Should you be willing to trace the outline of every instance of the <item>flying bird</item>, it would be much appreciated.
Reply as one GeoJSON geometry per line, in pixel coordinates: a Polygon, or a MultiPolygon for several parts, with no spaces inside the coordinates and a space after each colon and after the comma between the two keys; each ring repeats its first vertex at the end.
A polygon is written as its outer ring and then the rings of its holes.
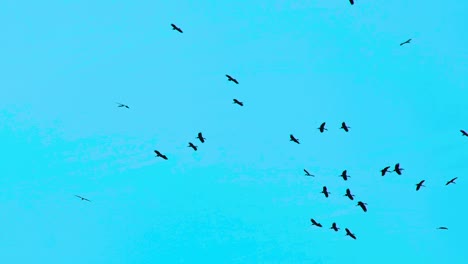
{"type": "Polygon", "coordinates": [[[353,5],[354,5],[354,0],[349,0],[350,4],[353,5]]]}
{"type": "Polygon", "coordinates": [[[455,184],[455,180],[459,177],[456,177],[452,179],[446,183],[446,185],[453,184],[455,184]]]}
{"type": "Polygon", "coordinates": [[[79,198],[83,201],[84,200],[85,201],[92,202],[88,199],[77,195],[74,195],[79,198]]]}
{"type": "Polygon", "coordinates": [[[368,204],[361,202],[363,201],[359,201],[357,205],[355,206],[359,206],[364,210],[362,211],[367,212],[367,210],[366,205],[368,204]]]}
{"type": "Polygon", "coordinates": [[[290,141],[292,141],[298,144],[300,144],[299,141],[299,139],[296,139],[291,133],[290,137],[290,141]]]}
{"type": "Polygon", "coordinates": [[[409,44],[412,39],[408,39],[408,40],[400,44],[400,46],[402,46],[406,44],[409,44]]]}
{"type": "Polygon", "coordinates": [[[206,138],[203,137],[201,132],[199,132],[197,138],[202,142],[200,143],[204,143],[206,138]]]}
{"type": "Polygon", "coordinates": [[[310,176],[315,177],[315,176],[311,174],[305,169],[304,168],[305,176],[310,176]]]}
{"type": "Polygon", "coordinates": [[[233,104],[237,104],[241,106],[243,106],[243,102],[238,101],[237,99],[233,99],[234,103],[233,101],[233,104]]]}
{"type": "Polygon", "coordinates": [[[403,174],[402,173],[401,171],[405,170],[402,168],[400,168],[400,164],[398,163],[397,163],[394,168],[394,171],[399,175],[403,174]]]}
{"type": "Polygon", "coordinates": [[[338,228],[335,222],[333,223],[332,224],[332,225],[330,229],[332,229],[337,232],[340,228],[338,228]]]}
{"type": "Polygon", "coordinates": [[[322,227],[322,225],[314,220],[314,219],[311,218],[310,220],[313,226],[314,225],[318,227],[322,227]]]}
{"type": "Polygon", "coordinates": [[[157,156],[155,157],[160,157],[166,160],[168,160],[167,156],[164,155],[157,150],[154,150],[154,151],[157,156]]]}
{"type": "Polygon", "coordinates": [[[117,103],[118,105],[118,107],[124,107],[128,109],[129,109],[129,106],[121,103],[117,103]]]}
{"type": "Polygon", "coordinates": [[[350,130],[348,129],[352,127],[347,126],[345,122],[342,122],[341,128],[339,129],[344,129],[345,132],[348,132],[350,130]]]}
{"type": "Polygon", "coordinates": [[[348,228],[345,228],[346,234],[346,236],[350,236],[351,238],[356,239],[356,236],[352,233],[351,232],[348,228]]]}
{"type": "Polygon", "coordinates": [[[228,79],[228,81],[231,81],[237,84],[239,84],[239,83],[236,79],[231,76],[227,74],[225,75],[228,79]]]}
{"type": "Polygon", "coordinates": [[[354,200],[353,196],[355,195],[351,194],[351,192],[349,188],[347,189],[346,190],[346,194],[343,196],[347,196],[350,200],[354,200]]]}
{"type": "Polygon", "coordinates": [[[426,181],[424,180],[423,180],[421,181],[417,184],[416,185],[416,191],[417,191],[422,187],[427,187],[422,184],[426,181]]]}
{"type": "Polygon", "coordinates": [[[327,199],[330,193],[331,195],[331,193],[327,191],[327,187],[325,186],[323,186],[323,189],[321,193],[323,193],[324,194],[327,199]]]}
{"type": "Polygon", "coordinates": [[[347,179],[351,176],[347,175],[347,170],[344,170],[340,176],[341,177],[346,181],[347,181],[347,179]]]}
{"type": "Polygon", "coordinates": [[[188,147],[190,147],[194,149],[194,151],[197,151],[197,146],[196,146],[191,142],[190,141],[188,147]]]}
{"type": "Polygon", "coordinates": [[[436,229],[444,230],[448,230],[448,228],[446,227],[439,227],[436,229]]]}
{"type": "Polygon", "coordinates": [[[385,168],[381,170],[381,175],[383,176],[387,173],[391,173],[391,171],[388,171],[390,167],[391,166],[389,166],[385,167],[385,168]]]}
{"type": "Polygon", "coordinates": [[[325,128],[326,122],[323,122],[320,126],[320,127],[316,129],[319,129],[322,134],[325,130],[329,130],[325,128]]]}
{"type": "Polygon", "coordinates": [[[464,131],[465,130],[460,130],[460,131],[462,134],[462,136],[467,136],[468,138],[468,132],[464,131]]]}
{"type": "Polygon", "coordinates": [[[175,30],[181,33],[183,33],[183,31],[178,27],[174,24],[171,24],[173,30],[175,30]]]}

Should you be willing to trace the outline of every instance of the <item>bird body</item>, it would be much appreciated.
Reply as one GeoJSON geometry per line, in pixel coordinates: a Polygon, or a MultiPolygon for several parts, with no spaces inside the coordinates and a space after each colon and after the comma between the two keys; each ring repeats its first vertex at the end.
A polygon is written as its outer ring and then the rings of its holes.
{"type": "Polygon", "coordinates": [[[121,103],[117,103],[118,105],[118,107],[124,107],[128,109],[129,109],[129,106],[121,103]]]}
{"type": "Polygon", "coordinates": [[[339,232],[337,231],[341,228],[338,228],[335,222],[333,223],[332,224],[332,225],[330,229],[332,229],[336,232],[339,232]]]}
{"type": "Polygon", "coordinates": [[[345,132],[348,132],[350,130],[348,129],[352,127],[347,126],[345,122],[342,122],[342,127],[341,125],[340,129],[344,129],[345,132]]]}
{"type": "Polygon", "coordinates": [[[154,150],[154,151],[158,158],[159,157],[163,159],[168,160],[167,156],[165,155],[164,155],[157,150],[154,150]]]}
{"type": "Polygon", "coordinates": [[[173,30],[175,30],[181,33],[183,33],[183,31],[178,27],[174,24],[171,24],[173,30]]]}
{"type": "Polygon", "coordinates": [[[311,174],[305,169],[304,168],[305,176],[308,176],[315,177],[315,176],[311,174]]]}
{"type": "Polygon", "coordinates": [[[290,141],[292,141],[298,144],[300,144],[299,141],[299,139],[296,139],[291,133],[290,136],[290,141]]]}
{"type": "Polygon", "coordinates": [[[190,147],[194,149],[194,151],[197,151],[197,148],[199,148],[192,143],[190,141],[188,147],[190,147]]]}
{"type": "Polygon", "coordinates": [[[203,137],[202,132],[199,132],[197,138],[202,142],[200,143],[204,143],[206,138],[203,137]]]}
{"type": "Polygon", "coordinates": [[[317,128],[322,134],[325,130],[329,130],[325,128],[326,122],[324,122],[319,126],[321,127],[317,128]]]}
{"type": "Polygon", "coordinates": [[[446,183],[446,185],[453,184],[455,184],[455,180],[459,177],[456,177],[452,179],[446,183]]]}
{"type": "Polygon", "coordinates": [[[349,0],[350,4],[353,5],[354,5],[354,0],[349,0]]]}
{"type": "Polygon", "coordinates": [[[311,218],[310,220],[313,226],[314,225],[318,227],[322,227],[322,225],[314,220],[314,219],[311,218]]]}
{"type": "Polygon", "coordinates": [[[467,136],[468,138],[468,132],[464,131],[465,130],[460,130],[460,131],[462,134],[462,136],[467,136]]]}
{"type": "Polygon", "coordinates": [[[356,239],[356,236],[352,233],[351,232],[348,228],[345,228],[346,234],[346,236],[350,236],[351,238],[356,239]]]}
{"type": "Polygon", "coordinates": [[[420,181],[417,185],[416,183],[416,191],[417,191],[422,187],[426,187],[422,184],[426,181],[424,180],[420,181]]]}
{"type": "Polygon", "coordinates": [[[391,166],[389,166],[385,167],[385,168],[381,170],[381,175],[383,176],[387,173],[391,173],[391,171],[388,171],[390,167],[391,166]]]}
{"type": "Polygon", "coordinates": [[[408,39],[408,40],[400,44],[400,46],[402,46],[406,44],[409,44],[410,43],[412,39],[408,39]]]}
{"type": "Polygon", "coordinates": [[[228,81],[231,81],[237,84],[239,84],[239,83],[236,79],[231,76],[227,74],[225,75],[228,79],[228,81]]]}
{"type": "Polygon", "coordinates": [[[405,170],[402,168],[400,168],[400,164],[398,163],[397,163],[394,168],[394,171],[399,175],[403,174],[402,173],[401,171],[405,170]]]}
{"type": "Polygon", "coordinates": [[[74,195],[79,198],[83,201],[83,200],[86,201],[91,202],[89,199],[82,197],[78,195],[74,195]]]}
{"type": "Polygon", "coordinates": [[[446,227],[439,227],[436,229],[444,230],[448,230],[448,228],[446,227]]]}
{"type": "Polygon", "coordinates": [[[355,206],[360,206],[364,212],[368,212],[367,211],[366,205],[368,204],[361,202],[363,201],[359,201],[357,205],[355,206]]]}
{"type": "Polygon", "coordinates": [[[321,193],[323,193],[324,194],[327,199],[330,193],[331,195],[331,193],[327,191],[327,187],[325,186],[323,186],[323,189],[321,193]]]}
{"type": "Polygon", "coordinates": [[[347,175],[347,170],[344,170],[340,176],[341,177],[346,181],[347,181],[347,179],[351,176],[347,175]]]}
{"type": "Polygon", "coordinates": [[[350,189],[348,189],[350,188],[346,189],[346,194],[343,196],[347,196],[350,200],[354,200],[354,195],[352,195],[350,189]]]}
{"type": "Polygon", "coordinates": [[[234,103],[233,101],[234,104],[239,104],[237,105],[243,106],[243,102],[238,101],[237,99],[233,99],[234,103]]]}

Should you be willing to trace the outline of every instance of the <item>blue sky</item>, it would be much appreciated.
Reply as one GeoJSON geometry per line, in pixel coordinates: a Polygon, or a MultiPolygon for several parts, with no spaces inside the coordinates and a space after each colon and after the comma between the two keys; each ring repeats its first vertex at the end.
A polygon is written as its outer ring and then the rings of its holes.
{"type": "Polygon", "coordinates": [[[0,10],[0,27],[3,37],[0,46],[0,137],[1,147],[0,178],[0,259],[2,263],[260,263],[393,263],[464,263],[468,258],[463,241],[466,235],[467,141],[458,130],[468,130],[467,52],[466,15],[468,4],[463,1],[358,1],[352,7],[347,0],[321,1],[32,1],[3,1],[0,10]],[[380,177],[380,168],[400,162],[404,173],[380,177]],[[153,158],[155,148],[169,156],[169,161],[153,158]],[[343,197],[347,187],[357,196],[355,202],[343,197]],[[367,214],[355,205],[359,199],[369,204],[367,214]],[[356,241],[344,236],[345,226],[358,236],[356,241]],[[310,217],[325,225],[321,230],[310,226],[310,217]],[[415,184],[424,178],[427,187],[416,193],[415,184]],[[338,128],[344,120],[352,128],[348,134],[338,128]],[[338,177],[345,168],[352,177],[346,182],[338,177]],[[201,130],[207,139],[203,145],[194,138],[201,130]],[[321,135],[316,128],[325,121],[329,130],[321,135]],[[445,181],[458,176],[458,184],[445,187],[445,181]],[[288,141],[291,133],[301,140],[300,146],[288,141]],[[327,228],[335,221],[342,230],[336,233],[327,228]],[[197,153],[186,147],[189,140],[199,146],[197,153]],[[325,184],[331,193],[327,200],[320,192],[325,184]],[[225,73],[238,79],[239,85],[226,81],[225,73]],[[304,177],[303,168],[316,175],[315,179],[304,177]],[[183,35],[171,29],[171,22],[182,28],[183,35]],[[234,97],[245,103],[243,108],[231,103],[234,97]],[[115,102],[127,103],[131,109],[117,108],[115,102]],[[91,203],[79,201],[74,194],[90,198],[91,203]],[[412,37],[410,45],[398,44],[412,37]],[[435,230],[440,226],[448,226],[448,231],[435,230]]]}

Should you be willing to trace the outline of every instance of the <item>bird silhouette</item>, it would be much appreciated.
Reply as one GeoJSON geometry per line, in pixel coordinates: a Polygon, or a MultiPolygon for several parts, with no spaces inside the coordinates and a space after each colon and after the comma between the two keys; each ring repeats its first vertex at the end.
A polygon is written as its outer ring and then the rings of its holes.
{"type": "Polygon", "coordinates": [[[424,180],[423,180],[421,181],[417,184],[416,185],[416,191],[417,191],[422,187],[427,187],[422,184],[426,181],[424,180]]]}
{"type": "Polygon", "coordinates": [[[233,99],[234,103],[233,101],[233,104],[237,104],[241,106],[243,106],[243,102],[238,101],[237,99],[233,99]]]}
{"type": "Polygon", "coordinates": [[[292,141],[298,144],[300,144],[299,141],[299,139],[296,139],[291,133],[290,136],[290,141],[292,141]]]}
{"type": "Polygon", "coordinates": [[[199,132],[197,138],[202,142],[200,143],[204,143],[206,138],[205,139],[202,135],[202,132],[199,132]]]}
{"type": "Polygon", "coordinates": [[[348,126],[347,126],[345,122],[342,122],[342,124],[340,128],[340,129],[344,129],[345,132],[349,132],[349,128],[352,128],[348,126]]]}
{"type": "Polygon", "coordinates": [[[173,30],[175,30],[181,33],[183,33],[183,31],[178,27],[174,24],[171,24],[173,30]]]}
{"type": "Polygon", "coordinates": [[[304,168],[305,176],[308,176],[315,177],[315,176],[311,174],[305,169],[304,168]]]}
{"type": "Polygon", "coordinates": [[[401,164],[397,163],[394,168],[394,171],[399,175],[401,175],[403,170],[405,169],[401,168],[400,169],[400,165],[401,164]]]}
{"type": "Polygon", "coordinates": [[[349,0],[350,4],[353,5],[354,5],[354,0],[349,0]]]}
{"type": "Polygon", "coordinates": [[[188,147],[189,147],[193,148],[194,152],[195,150],[196,152],[198,147],[196,146],[191,142],[190,141],[188,147]]]}
{"type": "Polygon", "coordinates": [[[159,157],[165,160],[168,160],[167,156],[164,155],[157,150],[154,150],[154,151],[157,156],[155,157],[159,157]]]}
{"type": "Polygon", "coordinates": [[[460,130],[460,131],[462,134],[462,136],[467,136],[468,138],[468,132],[464,131],[465,130],[460,130]]]}
{"type": "Polygon", "coordinates": [[[121,103],[117,103],[118,105],[118,107],[124,107],[128,109],[129,109],[129,106],[121,103]]]}
{"type": "Polygon", "coordinates": [[[311,218],[310,220],[313,226],[314,225],[318,227],[322,227],[322,225],[314,220],[314,219],[311,218]]]}
{"type": "Polygon", "coordinates": [[[349,174],[348,176],[347,174],[347,170],[344,170],[340,176],[341,177],[342,177],[346,182],[348,178],[350,178],[349,174]]]}
{"type": "Polygon", "coordinates": [[[407,41],[401,43],[400,46],[402,46],[406,44],[409,44],[410,43],[412,39],[408,39],[407,41]]]}
{"type": "Polygon", "coordinates": [[[350,236],[352,238],[356,240],[357,239],[355,235],[352,233],[351,232],[348,228],[345,228],[346,234],[346,236],[350,236]]]}
{"type": "Polygon", "coordinates": [[[86,201],[91,202],[89,199],[82,197],[78,195],[74,195],[79,198],[83,201],[83,200],[86,201]]]}
{"type": "Polygon", "coordinates": [[[439,227],[436,229],[443,230],[448,230],[448,228],[446,227],[439,227]]]}
{"type": "Polygon", "coordinates": [[[333,222],[331,228],[329,229],[333,229],[335,232],[339,232],[337,231],[341,228],[338,228],[335,222],[333,222]]]}
{"type": "Polygon", "coordinates": [[[367,208],[366,205],[368,204],[361,202],[363,201],[359,201],[357,205],[355,206],[360,206],[364,212],[367,212],[367,208]]]}
{"type": "Polygon", "coordinates": [[[316,129],[319,129],[322,134],[325,130],[329,130],[325,128],[326,122],[323,122],[320,126],[320,127],[316,129]]]}
{"type": "Polygon", "coordinates": [[[392,166],[389,166],[385,167],[385,168],[381,170],[381,175],[384,176],[385,176],[386,173],[391,173],[391,171],[389,171],[389,168],[392,166]]]}
{"type": "Polygon", "coordinates": [[[354,200],[354,196],[355,195],[351,194],[351,192],[349,188],[347,189],[346,190],[346,194],[343,196],[347,196],[350,200],[354,200]]]}
{"type": "Polygon", "coordinates": [[[323,193],[324,194],[327,199],[330,193],[331,195],[331,193],[327,191],[327,187],[325,186],[323,186],[323,189],[321,193],[323,193]]]}
{"type": "Polygon", "coordinates": [[[455,180],[459,177],[456,177],[452,179],[446,183],[446,185],[453,184],[455,184],[455,180]]]}
{"type": "Polygon", "coordinates": [[[228,79],[228,81],[231,81],[237,84],[239,84],[239,83],[236,79],[231,76],[227,74],[225,75],[228,79]]]}

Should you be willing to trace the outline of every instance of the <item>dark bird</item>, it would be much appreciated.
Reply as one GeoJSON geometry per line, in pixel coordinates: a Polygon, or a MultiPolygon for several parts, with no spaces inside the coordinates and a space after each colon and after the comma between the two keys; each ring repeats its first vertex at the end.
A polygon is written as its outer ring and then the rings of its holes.
{"type": "Polygon", "coordinates": [[[226,73],[226,77],[228,78],[228,81],[231,81],[237,84],[239,84],[239,82],[234,78],[227,74],[226,73]]]}
{"type": "Polygon", "coordinates": [[[354,0],[349,0],[350,4],[353,5],[354,5],[354,0]]]}
{"type": "Polygon", "coordinates": [[[124,107],[128,109],[129,109],[129,106],[121,103],[117,103],[118,105],[118,107],[124,107]]]}
{"type": "Polygon", "coordinates": [[[381,175],[383,176],[387,173],[391,173],[391,171],[388,171],[390,167],[391,166],[389,166],[385,167],[385,168],[381,170],[381,175]]]}
{"type": "Polygon", "coordinates": [[[298,144],[300,144],[299,141],[299,139],[296,139],[291,133],[290,137],[290,141],[292,141],[298,144]]]}
{"type": "Polygon", "coordinates": [[[157,156],[155,157],[160,157],[166,160],[168,160],[167,156],[163,155],[163,154],[156,150],[154,150],[154,151],[157,156]]]}
{"type": "Polygon", "coordinates": [[[178,32],[183,33],[183,31],[178,27],[174,24],[171,24],[173,30],[177,30],[178,32]]]}
{"type": "Polygon", "coordinates": [[[344,129],[345,132],[349,132],[349,128],[352,128],[348,126],[347,126],[345,122],[342,122],[341,128],[339,129],[344,129]]]}
{"type": "Polygon", "coordinates": [[[352,233],[351,232],[348,228],[345,228],[346,234],[346,236],[350,236],[351,238],[356,239],[356,236],[352,233]]]}
{"type": "Polygon", "coordinates": [[[325,130],[329,130],[325,128],[326,122],[323,122],[320,126],[320,127],[316,129],[319,129],[322,134],[325,130]]]}
{"type": "Polygon", "coordinates": [[[200,143],[204,143],[206,138],[203,137],[201,132],[199,132],[197,138],[202,142],[200,143]]]}
{"type": "Polygon", "coordinates": [[[462,134],[462,136],[467,136],[468,138],[468,132],[464,131],[465,130],[460,130],[460,131],[462,134]]]}
{"type": "Polygon", "coordinates": [[[363,201],[359,201],[357,205],[355,206],[359,206],[364,210],[362,211],[367,212],[367,210],[366,205],[368,204],[361,202],[363,201]]]}
{"type": "Polygon", "coordinates": [[[314,219],[311,218],[310,220],[313,226],[314,225],[320,227],[322,227],[322,225],[314,220],[314,219]]]}
{"type": "Polygon", "coordinates": [[[448,230],[448,228],[446,227],[439,227],[436,229],[444,230],[448,230]]]}
{"type": "Polygon", "coordinates": [[[341,177],[346,181],[347,181],[347,179],[351,176],[347,175],[347,170],[344,170],[340,176],[341,177]]]}
{"type": "Polygon", "coordinates": [[[79,198],[83,201],[84,200],[85,201],[92,202],[88,199],[77,195],[74,195],[79,198]]]}
{"type": "Polygon", "coordinates": [[[321,193],[323,193],[324,194],[327,199],[330,193],[331,195],[331,193],[327,191],[327,187],[325,186],[323,186],[323,189],[321,193]]]}
{"type": "Polygon", "coordinates": [[[408,40],[400,44],[400,46],[407,44],[409,44],[412,39],[408,39],[408,40]]]}
{"type": "Polygon", "coordinates": [[[197,146],[196,146],[192,143],[190,141],[188,147],[190,147],[194,149],[194,151],[197,151],[197,146]]]}
{"type": "Polygon", "coordinates": [[[456,177],[452,179],[446,183],[446,185],[453,184],[455,184],[455,180],[459,177],[456,177]]]}
{"type": "Polygon", "coordinates": [[[335,222],[333,223],[332,224],[332,225],[330,229],[332,229],[337,232],[340,228],[338,228],[335,222]]]}
{"type": "Polygon", "coordinates": [[[416,185],[416,191],[417,191],[422,187],[427,187],[422,184],[426,181],[424,180],[423,180],[421,181],[417,184],[416,185]]]}
{"type": "Polygon", "coordinates": [[[398,163],[397,163],[394,168],[394,171],[399,175],[403,174],[402,173],[401,171],[405,170],[402,168],[400,168],[400,164],[398,163]]]}
{"type": "Polygon", "coordinates": [[[305,169],[304,168],[305,176],[310,176],[315,177],[315,176],[311,174],[305,169]]]}
{"type": "Polygon", "coordinates": [[[350,200],[354,200],[353,196],[355,195],[351,194],[351,192],[349,188],[347,189],[346,190],[346,194],[343,196],[347,196],[350,200]]]}
{"type": "Polygon", "coordinates": [[[237,99],[233,99],[234,103],[233,101],[233,104],[237,104],[241,106],[243,106],[243,102],[238,101],[237,99]]]}

